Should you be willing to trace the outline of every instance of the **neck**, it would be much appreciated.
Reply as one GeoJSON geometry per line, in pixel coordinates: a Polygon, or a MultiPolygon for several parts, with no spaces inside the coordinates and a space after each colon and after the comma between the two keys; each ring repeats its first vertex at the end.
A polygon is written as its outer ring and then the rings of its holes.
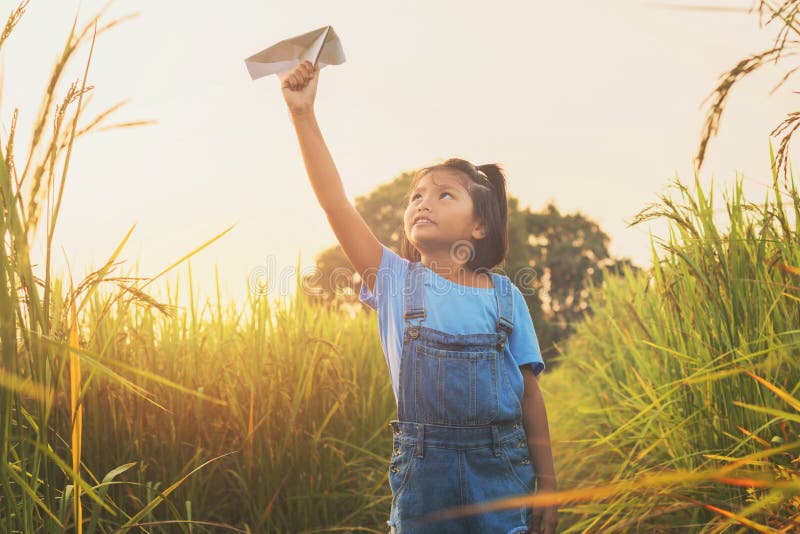
{"type": "Polygon", "coordinates": [[[434,254],[421,254],[421,263],[426,267],[430,269],[440,276],[448,280],[464,285],[476,287],[491,287],[487,274],[483,273],[479,276],[465,264],[454,261],[449,252],[440,255],[434,254]]]}

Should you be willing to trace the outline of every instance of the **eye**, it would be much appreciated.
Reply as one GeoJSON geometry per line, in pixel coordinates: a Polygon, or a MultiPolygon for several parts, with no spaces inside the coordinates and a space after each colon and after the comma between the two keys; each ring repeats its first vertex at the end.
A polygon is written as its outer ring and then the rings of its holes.
{"type": "MultiPolygon", "coordinates": [[[[446,194],[451,196],[451,198],[454,198],[452,194],[449,192],[445,191],[440,194],[440,198],[441,196],[446,194]]],[[[422,195],[418,194],[413,195],[411,199],[412,202],[418,197],[422,195]]]]}

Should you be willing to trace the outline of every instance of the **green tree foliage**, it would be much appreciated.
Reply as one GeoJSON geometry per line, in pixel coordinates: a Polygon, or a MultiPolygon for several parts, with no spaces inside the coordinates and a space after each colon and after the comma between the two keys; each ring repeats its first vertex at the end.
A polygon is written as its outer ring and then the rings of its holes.
{"type": "MultiPolygon", "coordinates": [[[[576,325],[591,310],[588,300],[590,279],[595,286],[602,282],[602,270],[608,270],[614,274],[620,274],[623,267],[639,270],[628,258],[616,259],[611,257],[607,247],[611,239],[596,223],[581,213],[563,215],[551,202],[540,212],[532,212],[528,209],[515,211],[515,215],[520,224],[515,230],[514,263],[509,266],[509,275],[525,296],[545,356],[553,354],[553,344],[571,335],[576,325]],[[526,266],[533,267],[536,277],[528,277],[526,266]]],[[[517,200],[513,199],[516,208],[517,200]]]]}
{"type": "MultiPolygon", "coordinates": [[[[505,265],[493,269],[508,276],[522,292],[532,316],[544,357],[554,355],[554,344],[567,337],[590,309],[588,298],[589,281],[600,284],[603,268],[617,274],[624,265],[637,270],[630,260],[611,258],[608,249],[609,238],[597,224],[582,214],[563,214],[551,203],[542,212],[532,212],[529,208],[521,209],[517,198],[509,195],[509,248],[505,265]]],[[[355,198],[354,205],[381,243],[399,253],[403,229],[404,197],[408,191],[414,172],[405,172],[366,195],[355,198]]],[[[307,293],[328,304],[358,302],[360,280],[340,246],[336,245],[320,252],[315,258],[315,273],[304,277],[303,283],[307,293]]]]}

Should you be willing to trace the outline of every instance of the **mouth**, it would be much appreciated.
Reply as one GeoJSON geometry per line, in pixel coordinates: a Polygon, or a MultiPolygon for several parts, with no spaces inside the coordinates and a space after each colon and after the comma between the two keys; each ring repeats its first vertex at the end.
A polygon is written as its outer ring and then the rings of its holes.
{"type": "Polygon", "coordinates": [[[430,224],[435,224],[434,222],[427,217],[421,216],[415,218],[411,226],[430,224]]]}

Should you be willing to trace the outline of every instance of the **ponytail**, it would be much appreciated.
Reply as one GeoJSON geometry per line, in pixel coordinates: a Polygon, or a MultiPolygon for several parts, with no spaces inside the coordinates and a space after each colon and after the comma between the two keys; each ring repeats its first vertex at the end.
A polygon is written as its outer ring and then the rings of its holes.
{"type": "Polygon", "coordinates": [[[481,165],[476,166],[476,169],[484,174],[487,178],[494,192],[497,197],[500,214],[500,220],[504,226],[507,224],[508,212],[506,193],[506,178],[499,164],[493,163],[481,165]]]}

